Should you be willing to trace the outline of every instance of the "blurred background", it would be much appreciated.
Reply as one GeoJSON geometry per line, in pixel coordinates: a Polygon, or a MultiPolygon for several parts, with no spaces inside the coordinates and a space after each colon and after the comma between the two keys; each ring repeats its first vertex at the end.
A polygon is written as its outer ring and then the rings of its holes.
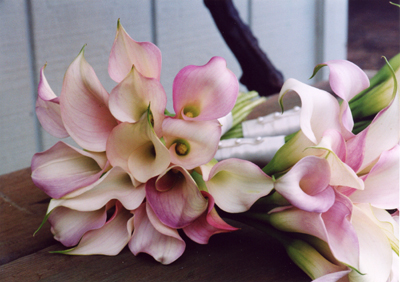
{"type": "MultiPolygon", "coordinates": [[[[161,49],[163,60],[161,80],[169,99],[168,108],[172,110],[172,82],[179,70],[187,65],[204,65],[212,56],[222,56],[227,60],[228,66],[240,79],[241,68],[222,38],[202,0],[113,0],[0,0],[0,175],[28,167],[34,153],[47,149],[59,141],[42,130],[35,117],[34,103],[36,99],[39,70],[47,62],[46,77],[54,92],[59,96],[64,73],[85,43],[85,57],[92,66],[106,90],[110,91],[116,85],[108,76],[107,69],[109,53],[115,37],[117,18],[135,41],[152,41],[161,49]]],[[[283,73],[285,79],[292,77],[311,85],[327,78],[327,72],[313,80],[308,80],[315,65],[331,59],[348,59],[366,70],[377,70],[383,65],[382,54],[390,58],[400,52],[399,19],[399,9],[383,0],[233,0],[243,21],[248,24],[260,45],[277,69],[283,73]]]]}

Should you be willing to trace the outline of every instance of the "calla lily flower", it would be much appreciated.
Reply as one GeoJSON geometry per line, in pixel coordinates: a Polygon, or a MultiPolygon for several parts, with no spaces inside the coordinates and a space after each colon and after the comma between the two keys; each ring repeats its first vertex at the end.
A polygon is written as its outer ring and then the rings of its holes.
{"type": "Polygon", "coordinates": [[[163,264],[170,264],[180,257],[184,252],[186,245],[182,238],[179,235],[177,230],[163,224],[158,218],[148,203],[144,203],[134,211],[134,230],[133,235],[128,244],[129,248],[134,255],[141,253],[148,253],[156,260],[163,264]]]}
{"type": "Polygon", "coordinates": [[[54,209],[49,216],[48,220],[51,225],[51,231],[57,241],[61,242],[64,246],[68,247],[72,247],[78,244],[82,237],[87,231],[97,229],[102,227],[106,223],[107,215],[106,211],[106,207],[94,211],[82,212],[74,210],[60,206],[60,207],[54,209]]]}
{"type": "Polygon", "coordinates": [[[136,187],[133,185],[130,177],[124,170],[118,167],[114,167],[95,183],[77,190],[59,199],[52,199],[48,207],[47,214],[51,213],[53,209],[61,206],[82,212],[98,210],[106,205],[112,199],[118,200],[126,209],[131,210],[136,209],[141,204],[145,197],[145,192],[144,185],[140,185],[136,187]]]}
{"type": "Polygon", "coordinates": [[[108,71],[111,78],[118,83],[124,79],[132,69],[133,64],[143,76],[150,78],[160,79],[161,67],[161,53],[157,46],[150,42],[137,42],[128,35],[118,19],[116,36],[110,53],[108,71]]]}
{"type": "Polygon", "coordinates": [[[52,135],[58,138],[64,138],[69,136],[69,135],[64,126],[61,116],[59,101],[59,97],[56,96],[47,81],[44,74],[44,70],[46,66],[45,64],[40,71],[40,79],[38,87],[38,94],[35,108],[38,119],[45,130],[52,135]]]}
{"type": "Polygon", "coordinates": [[[357,235],[352,223],[351,218],[353,206],[350,200],[339,193],[335,192],[335,201],[328,211],[321,213],[304,211],[293,207],[289,208],[277,208],[271,211],[269,218],[269,222],[276,228],[283,231],[307,234],[314,236],[328,243],[330,249],[335,258],[341,262],[355,269],[359,269],[359,259],[358,255],[359,251],[357,235]]]}
{"type": "Polygon", "coordinates": [[[167,102],[167,98],[164,90],[161,84],[157,79],[144,77],[134,65],[128,75],[110,92],[109,107],[111,112],[115,118],[122,122],[126,122],[133,123],[138,122],[143,114],[146,113],[150,105],[155,132],[158,136],[162,136],[161,128],[164,117],[164,113],[167,102]]]}
{"type": "Polygon", "coordinates": [[[218,148],[218,144],[221,134],[221,126],[217,120],[203,121],[190,121],[172,118],[165,118],[163,125],[163,136],[170,153],[172,163],[182,166],[189,170],[209,162],[214,156],[218,148]]]}
{"type": "Polygon", "coordinates": [[[123,208],[122,205],[117,202],[115,205],[115,211],[111,218],[101,227],[97,229],[93,229],[85,233],[77,246],[71,249],[62,251],[57,251],[52,253],[59,253],[71,255],[92,255],[97,254],[113,256],[118,254],[128,243],[131,238],[133,229],[132,222],[131,224],[132,215],[129,211],[123,208]]]}
{"type": "Polygon", "coordinates": [[[215,164],[210,171],[203,175],[208,191],[213,197],[217,206],[223,210],[230,213],[237,213],[247,211],[253,204],[259,198],[269,194],[273,188],[273,180],[260,169],[259,167],[252,163],[244,160],[236,159],[227,159],[215,164]]]}
{"type": "Polygon", "coordinates": [[[89,231],[103,227],[106,221],[106,211],[110,209],[116,201],[119,206],[119,210],[132,210],[137,208],[143,201],[145,197],[145,189],[144,185],[139,185],[138,187],[134,187],[128,174],[118,167],[114,167],[96,182],[86,187],[81,188],[70,193],[59,199],[51,199],[45,219],[47,218],[52,226],[52,231],[56,239],[68,247],[76,245],[81,239],[81,237],[89,231]]]}
{"type": "Polygon", "coordinates": [[[328,66],[330,70],[329,79],[330,86],[333,92],[340,97],[343,101],[340,107],[340,118],[342,126],[342,133],[345,139],[348,139],[354,136],[351,131],[353,130],[354,123],[348,102],[361,91],[369,87],[370,83],[367,75],[356,65],[351,62],[344,60],[332,60],[320,65],[317,65],[314,71],[314,75],[322,66],[328,66]]]}
{"type": "Polygon", "coordinates": [[[37,153],[33,156],[31,165],[32,173],[32,179],[36,186],[40,188],[52,198],[59,198],[75,190],[91,184],[98,180],[100,177],[109,167],[105,153],[98,153],[80,150],[60,141],[49,149],[41,153],[37,153]]]}
{"type": "Polygon", "coordinates": [[[92,151],[105,151],[107,139],[111,131],[117,124],[117,122],[108,109],[108,103],[109,95],[98,79],[93,69],[84,58],[84,49],[83,47],[76,59],[71,63],[64,77],[63,85],[60,97],[61,116],[67,131],[72,138],[83,148],[92,151]]]}
{"type": "Polygon", "coordinates": [[[378,161],[371,169],[368,174],[364,175],[362,178],[365,184],[365,189],[361,191],[352,190],[348,193],[351,200],[356,203],[369,203],[375,207],[387,209],[399,209],[399,158],[400,152],[399,145],[397,145],[389,151],[384,151],[380,156],[378,161]]]}
{"type": "Polygon", "coordinates": [[[207,201],[203,196],[198,188],[196,183],[187,171],[183,168],[179,166],[171,166],[163,173],[156,178],[149,179],[146,184],[146,198],[152,209],[163,224],[175,229],[184,227],[190,224],[200,216],[207,208],[207,201]]]}
{"type": "Polygon", "coordinates": [[[353,97],[360,91],[369,85],[368,79],[364,72],[351,62],[345,61],[331,61],[317,66],[314,71],[314,75],[322,66],[328,65],[330,69],[330,84],[333,91],[345,101],[340,105],[332,95],[327,92],[302,83],[293,79],[289,79],[285,82],[279,95],[279,100],[282,107],[282,101],[286,93],[291,90],[296,92],[299,96],[301,100],[302,106],[300,117],[300,126],[301,130],[278,151],[274,158],[267,166],[264,171],[269,174],[285,170],[307,155],[311,154],[311,151],[307,152],[305,149],[316,145],[321,142],[326,130],[334,130],[340,133],[346,141],[355,135],[350,132],[353,126],[353,122],[347,101],[353,97]]]}
{"type": "Polygon", "coordinates": [[[291,203],[294,206],[305,211],[314,212],[325,212],[331,208],[335,201],[335,193],[333,188],[329,184],[330,176],[330,170],[328,162],[324,159],[312,156],[308,156],[299,161],[296,165],[292,167],[290,171],[277,180],[274,185],[275,190],[291,203]]]}
{"type": "Polygon", "coordinates": [[[182,229],[189,238],[197,243],[202,244],[207,244],[211,236],[215,234],[229,232],[234,231],[239,229],[234,227],[233,227],[221,219],[216,210],[214,206],[214,200],[211,194],[201,190],[202,195],[206,198],[208,198],[208,209],[199,217],[193,222],[189,225],[182,229]]]}
{"type": "Polygon", "coordinates": [[[144,183],[151,178],[160,174],[170,165],[170,154],[168,150],[156,135],[151,124],[151,112],[143,114],[140,120],[135,124],[125,122],[120,124],[113,129],[107,142],[107,156],[112,166],[119,166],[132,175],[137,181],[144,183]]]}
{"type": "Polygon", "coordinates": [[[178,118],[189,120],[203,121],[217,119],[226,116],[233,108],[239,92],[239,87],[237,78],[226,66],[226,61],[220,57],[213,57],[205,66],[188,66],[183,68],[177,75],[173,83],[173,104],[174,110],[178,118]]]}

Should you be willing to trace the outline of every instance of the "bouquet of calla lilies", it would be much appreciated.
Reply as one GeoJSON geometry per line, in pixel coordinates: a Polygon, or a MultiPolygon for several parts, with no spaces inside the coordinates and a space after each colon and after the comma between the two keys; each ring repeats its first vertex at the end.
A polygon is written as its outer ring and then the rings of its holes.
{"type": "Polygon", "coordinates": [[[185,249],[185,242],[177,232],[180,228],[192,241],[206,245],[211,235],[238,230],[222,219],[229,218],[257,227],[282,242],[292,260],[313,279],[323,281],[398,281],[399,243],[398,232],[399,184],[399,95],[397,86],[400,70],[400,55],[394,58],[370,81],[362,70],[349,61],[330,61],[317,66],[314,72],[326,66],[330,69],[329,83],[339,100],[329,93],[293,79],[286,80],[278,97],[283,110],[285,93],[295,91],[301,98],[301,107],[242,123],[246,113],[265,100],[253,92],[239,93],[239,82],[222,57],[213,57],[205,66],[186,66],[176,75],[173,85],[173,114],[166,111],[167,97],[160,82],[161,52],[153,43],[133,41],[118,21],[116,37],[110,53],[108,72],[117,85],[108,93],[101,84],[94,71],[84,57],[84,47],[66,71],[60,96],[55,96],[44,75],[45,66],[41,69],[36,111],[39,120],[46,131],[58,138],[71,137],[80,149],[60,141],[46,151],[35,154],[32,160],[32,178],[35,184],[52,198],[43,222],[49,221],[54,238],[69,248],[55,253],[75,255],[116,255],[127,245],[133,254],[147,253],[163,264],[170,264],[180,257],[185,249]],[[267,164],[262,170],[259,163],[267,164]]]}

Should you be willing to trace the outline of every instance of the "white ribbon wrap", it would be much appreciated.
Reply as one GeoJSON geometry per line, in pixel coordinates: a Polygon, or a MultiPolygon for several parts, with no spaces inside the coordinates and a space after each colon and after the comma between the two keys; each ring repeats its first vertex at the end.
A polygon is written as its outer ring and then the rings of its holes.
{"type": "Polygon", "coordinates": [[[251,120],[245,121],[242,124],[243,136],[246,138],[255,138],[259,136],[268,136],[287,135],[291,134],[300,130],[300,107],[297,106],[292,109],[284,112],[282,114],[278,112],[270,114],[266,116],[251,120]]]}
{"type": "Polygon", "coordinates": [[[228,139],[220,141],[218,150],[215,157],[218,161],[230,158],[236,158],[250,161],[260,166],[266,165],[273,157],[280,147],[284,146],[285,140],[285,135],[279,135],[281,136],[266,137],[248,138],[228,139]]]}

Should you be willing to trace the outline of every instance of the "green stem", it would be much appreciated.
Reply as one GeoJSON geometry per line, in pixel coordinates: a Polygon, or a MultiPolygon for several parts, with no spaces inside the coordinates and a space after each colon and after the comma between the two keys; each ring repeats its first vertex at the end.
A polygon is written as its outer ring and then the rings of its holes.
{"type": "Polygon", "coordinates": [[[242,124],[240,123],[233,127],[221,137],[221,140],[227,139],[238,138],[243,138],[242,124]]]}

